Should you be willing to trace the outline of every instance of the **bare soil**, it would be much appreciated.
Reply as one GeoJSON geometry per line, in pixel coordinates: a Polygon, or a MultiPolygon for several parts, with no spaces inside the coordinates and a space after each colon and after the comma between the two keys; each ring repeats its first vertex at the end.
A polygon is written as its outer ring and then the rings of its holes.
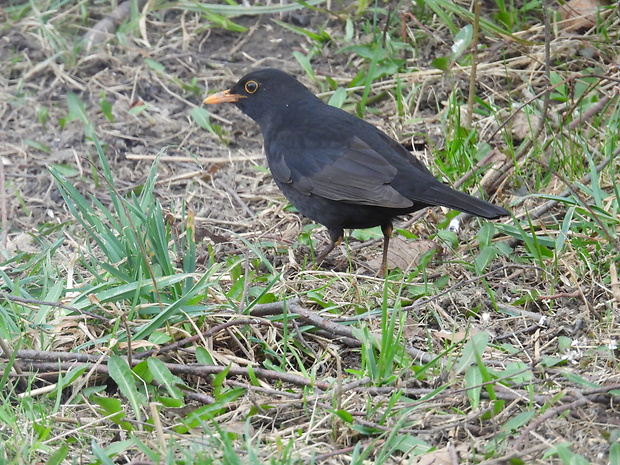
{"type": "MultiPolygon", "coordinates": [[[[263,158],[259,128],[231,105],[214,108],[211,122],[221,128],[220,138],[197,126],[189,114],[194,106],[200,106],[207,91],[226,89],[250,69],[275,66],[294,74],[316,92],[326,76],[347,84],[357,72],[360,61],[353,53],[338,53],[326,43],[313,61],[318,83],[305,76],[291,53],[307,52],[317,44],[272,22],[269,16],[236,18],[235,22],[248,28],[245,34],[206,28],[200,17],[170,10],[147,22],[147,37],[129,35],[59,61],[50,41],[25,21],[5,23],[0,29],[0,151],[6,180],[4,196],[8,221],[6,255],[38,250],[40,233],[61,234],[54,226],[64,225],[68,239],[63,254],[71,257],[73,242],[81,244],[87,236],[71,226],[72,218],[46,167],[61,166],[80,191],[92,194],[106,204],[107,189],[93,180],[95,152],[79,119],[71,119],[66,95],[77,94],[104,145],[120,192],[130,192],[144,182],[155,157],[161,156],[156,194],[163,205],[175,210],[184,203],[196,213],[201,257],[207,257],[212,246],[216,262],[232,255],[253,256],[244,240],[254,244],[284,275],[273,291],[291,295],[309,292],[319,286],[305,265],[312,250],[299,241],[304,227],[312,223],[293,212],[272,181],[263,158]],[[113,122],[102,113],[101,99],[111,102],[113,122]],[[148,59],[163,65],[165,72],[154,71],[148,59]],[[170,33],[173,27],[182,27],[184,34],[170,33]]],[[[546,270],[498,258],[488,269],[490,273],[483,281],[460,263],[472,259],[468,242],[478,231],[475,221],[464,229],[457,255],[437,255],[425,270],[430,282],[447,274],[454,290],[411,312],[403,330],[412,345],[424,350],[429,342],[440,348],[445,340],[471,332],[487,331],[499,346],[504,340],[523,348],[522,362],[534,364],[545,354],[556,356],[558,339],[565,336],[579,342],[569,363],[575,372],[593,381],[618,382],[614,352],[604,351],[588,370],[579,365],[579,353],[595,346],[604,347],[618,336],[617,327],[605,324],[605,331],[596,330],[598,320],[609,321],[608,310],[619,306],[597,285],[604,279],[594,271],[589,277],[571,275],[571,261],[580,257],[568,257],[559,275],[550,276],[546,270]],[[490,285],[506,313],[498,314],[485,288],[490,285]],[[552,316],[545,322],[535,316],[552,316]]],[[[440,126],[453,88],[467,92],[468,80],[465,73],[442,74],[428,67],[432,59],[449,54],[452,38],[448,30],[435,30],[415,47],[415,56],[403,56],[412,67],[429,73],[412,73],[406,86],[424,85],[413,100],[407,117],[398,117],[393,97],[376,89],[377,100],[365,117],[411,148],[432,167],[434,151],[447,144],[440,126]]],[[[339,303],[344,317],[381,307],[382,280],[373,281],[382,244],[378,241],[363,243],[353,238],[330,255],[323,268],[334,274],[322,282],[324,299],[339,303]],[[359,276],[353,279],[342,277],[345,272],[359,276]]],[[[542,69],[542,32],[542,28],[524,43],[496,41],[481,57],[481,63],[499,64],[479,74],[479,92],[494,96],[509,113],[513,103],[527,100],[530,87],[543,88],[533,77],[542,69]]],[[[609,451],[606,432],[618,428],[617,416],[607,404],[590,402],[537,427],[537,439],[528,437],[531,463],[545,463],[540,451],[551,444],[571,440],[574,450],[595,462],[609,451]]],[[[444,411],[468,410],[467,398],[454,394],[435,410],[424,410],[410,417],[418,436],[447,454],[452,448],[472,462],[476,456],[475,446],[491,443],[501,423],[462,416],[446,417],[444,411]]],[[[284,434],[311,421],[303,405],[282,399],[283,407],[256,415],[252,426],[270,435],[284,434]]],[[[304,11],[280,19],[309,28],[325,28],[334,38],[344,35],[344,23],[320,12],[304,11]]],[[[323,454],[369,439],[343,427],[341,437],[334,437],[329,429],[307,433],[323,454]]],[[[570,37],[558,41],[554,50],[556,60],[591,53],[591,44],[570,37]]],[[[407,228],[421,238],[429,238],[445,216],[438,208],[407,228]]],[[[536,393],[540,406],[568,385],[558,371],[537,366],[534,370],[547,370],[548,388],[536,393]]],[[[532,187],[529,180],[512,181],[500,188],[495,201],[508,204],[532,187]]],[[[478,121],[480,138],[501,151],[502,141],[495,118],[478,121]]],[[[328,356],[319,373],[327,379],[341,373],[325,342],[312,343],[313,349],[328,356]]],[[[342,400],[350,410],[364,411],[366,394],[379,403],[391,393],[377,391],[342,400]]],[[[360,358],[356,350],[339,345],[341,369],[360,369],[360,358]]],[[[221,353],[241,358],[248,356],[227,336],[215,342],[221,353]]],[[[413,376],[402,374],[405,389],[428,391],[448,380],[422,384],[413,376]]],[[[403,283],[401,299],[414,305],[420,292],[415,283],[403,283]]],[[[275,397],[271,392],[248,394],[235,420],[243,423],[242,413],[258,402],[253,396],[275,397]]],[[[320,226],[312,232],[319,250],[328,238],[320,226]]],[[[609,63],[611,51],[602,49],[594,59],[609,63]]],[[[515,214],[544,201],[536,200],[520,204],[515,214]]],[[[319,311],[317,301],[304,296],[303,304],[319,311]]],[[[505,398],[519,406],[518,397],[506,390],[505,398]]],[[[364,44],[370,39],[360,33],[353,41],[364,44]]],[[[265,328],[264,341],[272,341],[274,335],[265,328]]],[[[560,181],[548,194],[563,190],[560,181]]],[[[75,41],[84,32],[75,25],[75,41]]],[[[503,360],[498,353],[491,355],[499,365],[503,360]]],[[[505,409],[516,417],[521,408],[505,409]]],[[[377,332],[380,322],[368,323],[377,332]]],[[[524,251],[517,243],[516,256],[524,251]]],[[[300,449],[309,458],[311,451],[300,449]]]]}

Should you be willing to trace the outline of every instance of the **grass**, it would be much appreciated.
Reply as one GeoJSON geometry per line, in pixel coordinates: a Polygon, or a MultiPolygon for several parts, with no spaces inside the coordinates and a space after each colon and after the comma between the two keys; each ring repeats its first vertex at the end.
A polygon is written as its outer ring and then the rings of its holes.
{"type": "Polygon", "coordinates": [[[393,463],[458,459],[459,463],[616,463],[620,454],[614,406],[620,387],[617,372],[619,219],[617,70],[613,62],[618,34],[617,6],[603,7],[596,27],[568,36],[544,27],[543,2],[486,2],[479,20],[480,37],[472,33],[476,17],[468,2],[438,0],[401,4],[362,2],[352,5],[316,2],[297,4],[250,6],[161,2],[134,9],[106,40],[86,52],[81,41],[92,17],[105,17],[107,5],[52,0],[7,5],[2,64],[7,73],[0,100],[4,139],[2,193],[3,237],[0,302],[2,463],[217,463],[393,463]],[[413,148],[437,176],[463,190],[483,193],[508,206],[514,217],[499,222],[473,221],[456,233],[448,229],[456,214],[435,209],[415,216],[419,221],[399,225],[392,248],[404,264],[385,279],[374,277],[372,262],[380,256],[377,231],[355,231],[321,268],[313,268],[313,251],[323,248],[322,229],[300,218],[281,197],[260,160],[257,130],[237,113],[209,113],[199,105],[205,91],[227,87],[247,67],[261,60],[296,73],[329,103],[364,117],[413,148]],[[469,93],[473,63],[477,66],[474,100],[469,93]],[[440,246],[431,252],[423,247],[429,238],[440,246]]]}

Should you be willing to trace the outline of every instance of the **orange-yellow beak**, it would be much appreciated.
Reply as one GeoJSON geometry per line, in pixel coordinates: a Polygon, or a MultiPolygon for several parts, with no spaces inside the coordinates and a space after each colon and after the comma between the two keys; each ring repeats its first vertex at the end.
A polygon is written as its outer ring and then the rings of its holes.
{"type": "Polygon", "coordinates": [[[215,104],[224,103],[235,102],[243,98],[246,98],[246,96],[238,94],[234,94],[230,93],[230,90],[226,90],[210,95],[204,100],[204,104],[215,104]]]}

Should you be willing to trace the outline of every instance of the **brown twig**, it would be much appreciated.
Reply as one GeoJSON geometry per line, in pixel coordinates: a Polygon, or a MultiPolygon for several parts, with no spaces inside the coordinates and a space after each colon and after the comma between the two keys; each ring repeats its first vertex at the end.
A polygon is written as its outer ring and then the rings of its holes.
{"type": "MultiPolygon", "coordinates": [[[[352,339],[357,339],[352,329],[347,326],[325,320],[318,315],[303,308],[297,304],[294,304],[290,306],[291,311],[298,314],[303,319],[307,322],[332,332],[337,335],[352,339]]],[[[405,347],[406,352],[415,360],[418,360],[422,363],[426,364],[435,360],[435,356],[426,352],[413,347],[405,347]]],[[[381,345],[381,335],[376,336],[378,344],[381,345]]]]}
{"type": "Polygon", "coordinates": [[[577,291],[569,292],[563,292],[550,295],[540,295],[536,296],[537,301],[538,300],[556,300],[562,298],[577,298],[581,296],[582,295],[580,291],[576,290],[577,291]]]}
{"type": "Polygon", "coordinates": [[[256,325],[261,325],[274,326],[274,323],[266,320],[261,320],[257,318],[243,318],[229,321],[218,325],[200,333],[174,342],[165,346],[155,349],[151,349],[134,355],[134,359],[143,359],[157,354],[161,354],[175,350],[176,350],[203,338],[209,338],[221,331],[232,326],[247,325],[255,324],[256,325]]]}
{"type": "MultiPolygon", "coordinates": [[[[606,225],[601,220],[598,215],[594,212],[592,208],[579,193],[578,187],[577,183],[571,183],[561,174],[553,170],[544,162],[538,160],[535,161],[558,178],[567,186],[567,190],[575,197],[590,214],[599,227],[599,228],[602,233],[618,252],[620,252],[620,243],[614,234],[610,233],[606,225]]],[[[620,148],[618,148],[615,153],[620,153],[620,148]]]]}
{"type": "Polygon", "coordinates": [[[251,307],[250,314],[255,317],[263,317],[281,313],[284,309],[284,305],[289,305],[294,304],[299,302],[299,298],[297,297],[283,301],[276,302],[264,304],[257,304],[251,307]]]}
{"type": "MultiPolygon", "coordinates": [[[[55,372],[59,370],[67,370],[73,368],[76,363],[95,363],[101,361],[107,362],[108,357],[88,354],[57,352],[46,352],[31,350],[18,350],[15,357],[23,360],[34,369],[55,372]]],[[[228,367],[198,364],[185,365],[166,363],[167,368],[174,374],[180,374],[197,376],[208,379],[211,375],[227,370],[229,376],[242,376],[249,377],[248,369],[243,367],[228,367]]],[[[313,387],[323,390],[329,389],[330,383],[310,379],[296,374],[278,372],[260,368],[253,368],[253,373],[259,378],[290,383],[295,385],[313,387]]],[[[101,364],[96,367],[96,372],[108,375],[107,365],[101,364]]],[[[138,365],[139,361],[134,359],[132,366],[138,365]]]]}
{"type": "MultiPolygon", "coordinates": [[[[315,404],[327,410],[332,410],[334,405],[317,402],[320,399],[333,394],[331,393],[316,393],[312,395],[279,390],[252,385],[234,380],[225,380],[224,383],[231,386],[240,387],[249,391],[253,391],[274,396],[285,397],[295,401],[301,401],[300,405],[306,406],[310,403],[315,404]]],[[[340,388],[342,393],[354,390],[358,390],[361,385],[371,383],[370,377],[365,377],[343,385],[340,388]]],[[[365,416],[365,412],[360,412],[353,410],[347,410],[351,415],[358,416],[365,416]]]]}
{"type": "MultiPolygon", "coordinates": [[[[331,452],[319,455],[314,458],[314,462],[320,462],[331,458],[336,456],[346,454],[348,457],[358,447],[358,443],[354,446],[335,450],[331,452]]],[[[386,441],[383,439],[379,439],[370,441],[362,445],[362,449],[365,450],[369,448],[376,448],[382,445],[386,441]]]]}
{"type": "MultiPolygon", "coordinates": [[[[612,95],[603,95],[599,101],[591,105],[585,112],[581,114],[576,118],[571,121],[568,126],[570,130],[574,130],[580,125],[588,121],[598,114],[609,104],[612,99],[618,95],[616,93],[612,95]]],[[[589,94],[585,91],[580,98],[580,101],[589,94]]],[[[573,113],[571,112],[566,112],[567,116],[573,113]]]]}
{"type": "Polygon", "coordinates": [[[567,405],[563,405],[547,410],[546,412],[531,423],[523,430],[512,446],[512,450],[516,452],[523,447],[528,435],[536,429],[536,428],[549,419],[567,410],[571,410],[591,402],[585,397],[581,397],[567,405]]]}
{"type": "Polygon", "coordinates": [[[326,339],[333,340],[345,346],[354,348],[361,347],[362,343],[358,340],[334,334],[328,331],[320,330],[314,334],[319,337],[326,339]]]}
{"type": "Polygon", "coordinates": [[[492,459],[483,461],[478,463],[478,465],[504,465],[512,462],[513,459],[522,459],[523,457],[527,457],[533,454],[544,450],[548,450],[549,446],[545,443],[523,450],[519,451],[512,450],[508,454],[492,459]]]}
{"type": "MultiPolygon", "coordinates": [[[[551,55],[550,44],[552,39],[551,34],[551,28],[547,0],[542,0],[542,11],[544,23],[544,35],[545,39],[544,50],[545,51],[544,58],[545,58],[544,65],[544,75],[547,83],[551,85],[551,55]]],[[[544,129],[550,103],[551,93],[550,91],[544,94],[543,107],[538,127],[532,139],[536,141],[544,129]]]]}
{"type": "Polygon", "coordinates": [[[240,197],[236,191],[223,181],[219,179],[215,179],[215,183],[221,188],[232,198],[248,217],[256,217],[256,213],[252,211],[244,201],[240,197]]]}
{"type": "MultiPolygon", "coordinates": [[[[541,217],[550,210],[560,204],[559,200],[554,199],[548,201],[541,205],[520,215],[516,216],[517,219],[527,215],[530,221],[541,217]]],[[[561,193],[556,197],[567,198],[578,189],[578,184],[586,185],[591,182],[592,173],[588,173],[577,182],[571,184],[561,193]]],[[[595,171],[598,174],[611,163],[611,161],[620,155],[620,147],[615,150],[613,154],[606,158],[596,166],[595,171]]],[[[509,246],[513,247],[521,240],[518,238],[512,238],[506,241],[509,246]]]]}
{"type": "Polygon", "coordinates": [[[612,294],[616,302],[620,303],[620,282],[618,278],[616,263],[612,261],[610,265],[610,286],[612,294]]]}
{"type": "Polygon", "coordinates": [[[547,317],[539,313],[528,311],[518,307],[500,302],[496,302],[495,304],[498,310],[506,313],[513,316],[518,316],[532,320],[539,324],[547,317]]]}
{"type": "MultiPolygon", "coordinates": [[[[347,345],[358,345],[359,341],[355,335],[352,329],[344,325],[326,320],[316,313],[302,307],[297,303],[288,303],[288,309],[299,316],[303,321],[334,335],[347,338],[347,345]],[[358,341],[358,343],[352,342],[353,341],[358,341]]],[[[411,347],[404,348],[414,360],[418,360],[422,363],[429,363],[435,359],[433,355],[418,349],[411,347]]],[[[377,336],[380,345],[381,336],[377,336]]]]}
{"type": "MultiPolygon", "coordinates": [[[[569,77],[556,84],[548,86],[530,98],[517,108],[491,135],[488,139],[493,139],[498,132],[506,125],[524,108],[545,94],[545,99],[543,105],[543,114],[547,114],[551,91],[570,82],[581,79],[588,78],[617,82],[618,80],[612,76],[607,76],[592,74],[576,74],[569,77]]],[[[541,118],[541,123],[534,137],[529,138],[521,147],[512,160],[507,161],[503,166],[497,169],[489,183],[491,193],[495,191],[504,180],[508,172],[516,166],[526,155],[533,145],[533,141],[537,139],[543,127],[544,122],[544,118],[541,118]]],[[[546,150],[555,139],[549,137],[543,144],[541,148],[542,151],[546,150]]],[[[545,59],[546,65],[549,60],[549,54],[546,49],[545,59]]],[[[548,77],[547,69],[545,72],[548,77]]]]}
{"type": "Polygon", "coordinates": [[[0,159],[0,208],[1,222],[2,232],[0,242],[3,248],[6,249],[8,236],[8,223],[7,204],[6,185],[5,178],[4,163],[2,159],[0,159]]]}
{"type": "Polygon", "coordinates": [[[537,323],[532,325],[531,325],[516,331],[512,331],[508,333],[493,337],[490,340],[494,342],[502,341],[502,340],[515,338],[520,335],[530,333],[540,329],[541,325],[537,323]]]}
{"type": "Polygon", "coordinates": [[[471,51],[471,61],[469,81],[468,102],[466,119],[464,128],[471,129],[473,117],[474,102],[476,93],[477,79],[478,48],[480,37],[480,28],[481,0],[474,0],[474,10],[473,33],[471,51]]]}
{"type": "Polygon", "coordinates": [[[0,295],[6,299],[17,303],[31,305],[48,306],[65,309],[73,312],[82,314],[98,320],[102,321],[107,324],[111,324],[112,320],[93,313],[70,306],[55,302],[37,300],[35,299],[27,299],[20,297],[14,296],[4,293],[0,293],[0,295]]]}
{"type": "MultiPolygon", "coordinates": [[[[127,0],[117,5],[116,9],[96,23],[92,28],[88,30],[83,39],[87,51],[94,47],[102,44],[114,36],[114,32],[120,23],[130,15],[133,1],[127,0]]],[[[142,8],[146,2],[146,0],[139,0],[136,4],[138,9],[142,8]]]]}
{"type": "Polygon", "coordinates": [[[421,301],[418,301],[413,304],[402,308],[403,311],[412,311],[422,307],[436,300],[445,295],[450,293],[459,288],[467,284],[475,282],[486,278],[504,270],[515,268],[524,269],[534,269],[546,273],[545,269],[535,266],[524,265],[518,264],[507,264],[478,276],[465,280],[460,281],[449,288],[433,296],[421,301]]]}
{"type": "Polygon", "coordinates": [[[0,338],[0,348],[4,354],[6,358],[10,360],[13,359],[12,367],[15,372],[19,377],[18,382],[19,386],[23,389],[27,389],[27,383],[25,379],[20,375],[23,375],[23,371],[20,364],[17,360],[16,357],[14,358],[15,353],[8,343],[4,338],[0,338]]]}
{"type": "MultiPolygon", "coordinates": [[[[463,185],[472,175],[488,165],[492,160],[493,158],[498,156],[499,152],[497,149],[493,149],[457,180],[452,186],[456,189],[463,185]]],[[[487,194],[491,194],[493,193],[487,190],[487,194]]],[[[503,162],[506,163],[506,161],[503,162]]]]}

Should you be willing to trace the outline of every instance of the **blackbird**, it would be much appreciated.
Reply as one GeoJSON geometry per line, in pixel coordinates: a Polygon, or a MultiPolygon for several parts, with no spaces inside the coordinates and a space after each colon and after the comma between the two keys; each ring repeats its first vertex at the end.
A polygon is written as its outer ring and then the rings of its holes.
{"type": "Polygon", "coordinates": [[[204,104],[232,103],[259,125],[264,139],[264,148],[269,167],[277,186],[300,213],[327,227],[331,243],[316,259],[318,264],[342,241],[345,229],[381,227],[384,236],[383,269],[387,272],[387,255],[394,218],[431,206],[443,206],[484,218],[493,219],[510,214],[506,209],[457,191],[438,181],[424,165],[402,145],[371,124],[344,111],[324,103],[291,75],[276,69],[262,69],[248,73],[228,90],[210,95],[204,100],[204,104]]]}

